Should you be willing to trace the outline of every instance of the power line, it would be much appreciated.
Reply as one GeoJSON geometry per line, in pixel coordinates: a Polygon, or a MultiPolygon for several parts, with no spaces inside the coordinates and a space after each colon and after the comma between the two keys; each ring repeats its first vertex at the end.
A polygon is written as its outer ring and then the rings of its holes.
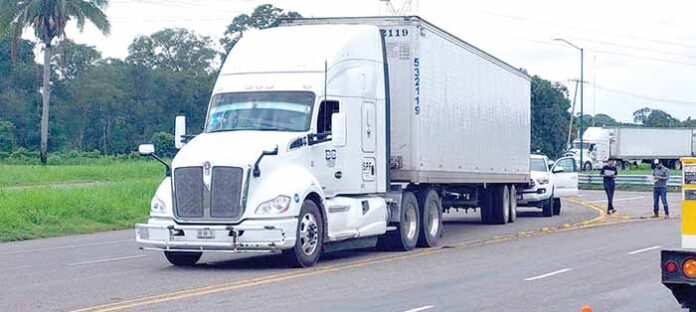
{"type": "Polygon", "coordinates": [[[696,101],[681,100],[675,99],[671,99],[655,97],[617,89],[601,86],[585,80],[585,83],[594,85],[598,89],[605,91],[614,93],[633,97],[655,102],[661,102],[677,104],[686,105],[696,105],[696,101]]]}
{"type": "Polygon", "coordinates": [[[525,17],[489,12],[482,12],[482,14],[502,18],[520,21],[528,23],[565,28],[567,29],[571,29],[583,32],[587,32],[610,36],[628,38],[633,40],[676,46],[684,48],[696,49],[696,45],[693,45],[657,39],[648,38],[627,34],[615,33],[584,28],[559,24],[530,19],[525,17]]]}

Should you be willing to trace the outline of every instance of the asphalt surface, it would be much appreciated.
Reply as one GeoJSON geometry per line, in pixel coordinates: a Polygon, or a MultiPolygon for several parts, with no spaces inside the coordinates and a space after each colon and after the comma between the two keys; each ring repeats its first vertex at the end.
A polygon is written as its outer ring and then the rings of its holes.
{"type": "Polygon", "coordinates": [[[128,310],[141,311],[359,311],[577,311],[586,303],[598,311],[679,311],[679,306],[669,292],[660,282],[659,248],[677,248],[680,240],[679,223],[679,193],[669,194],[673,219],[641,219],[652,214],[652,193],[618,192],[615,205],[620,214],[612,216],[599,215],[605,206],[603,192],[583,191],[579,197],[564,202],[562,215],[544,219],[537,208],[522,208],[516,223],[497,226],[479,224],[479,213],[451,213],[446,218],[442,248],[421,249],[404,253],[366,250],[342,252],[325,255],[317,267],[310,269],[287,269],[282,258],[276,255],[206,255],[198,267],[178,268],[169,265],[160,253],[142,253],[135,244],[132,230],[0,244],[0,311],[65,311],[83,309],[94,311],[128,310]]]}

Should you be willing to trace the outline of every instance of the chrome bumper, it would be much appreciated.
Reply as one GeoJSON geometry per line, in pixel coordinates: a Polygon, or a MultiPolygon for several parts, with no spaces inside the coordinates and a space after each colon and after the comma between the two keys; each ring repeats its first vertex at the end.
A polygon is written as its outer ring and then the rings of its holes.
{"type": "Polygon", "coordinates": [[[233,226],[217,225],[184,225],[161,223],[136,224],[135,231],[137,242],[142,250],[175,251],[240,253],[247,252],[273,252],[294,247],[297,218],[283,220],[263,223],[268,225],[237,225],[233,226]]]}

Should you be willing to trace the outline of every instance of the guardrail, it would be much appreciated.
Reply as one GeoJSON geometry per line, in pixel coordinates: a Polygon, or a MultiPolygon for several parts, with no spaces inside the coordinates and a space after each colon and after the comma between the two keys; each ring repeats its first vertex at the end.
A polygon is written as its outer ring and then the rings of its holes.
{"type": "MultiPolygon", "coordinates": [[[[618,175],[615,179],[616,185],[637,185],[652,186],[653,184],[650,179],[652,177],[645,175],[618,175]]],[[[603,184],[603,177],[598,175],[584,174],[579,174],[579,184],[603,184]]],[[[681,176],[671,176],[668,181],[667,185],[671,187],[677,187],[681,186],[681,176]]]]}

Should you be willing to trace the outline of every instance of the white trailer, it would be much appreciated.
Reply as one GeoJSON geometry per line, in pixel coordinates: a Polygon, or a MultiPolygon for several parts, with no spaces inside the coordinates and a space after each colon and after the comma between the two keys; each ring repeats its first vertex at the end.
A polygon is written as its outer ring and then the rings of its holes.
{"type": "MultiPolygon", "coordinates": [[[[162,250],[174,265],[192,265],[198,261],[202,252],[284,252],[294,266],[313,266],[322,251],[375,246],[379,242],[385,247],[403,250],[436,245],[442,233],[442,212],[454,208],[481,208],[482,222],[502,224],[515,220],[517,191],[529,183],[530,117],[530,78],[524,73],[417,17],[357,18],[304,19],[288,21],[278,28],[246,32],[225,62],[213,92],[204,132],[186,143],[180,130],[175,136],[180,150],[153,200],[149,223],[136,225],[136,236],[143,249],[162,250]]],[[[153,154],[152,146],[142,145],[143,154],[153,154]]]]}
{"type": "MultiPolygon", "coordinates": [[[[619,161],[623,164],[642,161],[650,162],[655,159],[660,159],[667,167],[679,169],[681,165],[679,159],[683,157],[696,156],[696,129],[686,128],[658,128],[636,127],[590,127],[584,132],[583,139],[584,148],[583,159],[585,169],[597,169],[610,159],[619,161]]],[[[579,141],[576,141],[571,151],[579,158],[579,141]]]]}

